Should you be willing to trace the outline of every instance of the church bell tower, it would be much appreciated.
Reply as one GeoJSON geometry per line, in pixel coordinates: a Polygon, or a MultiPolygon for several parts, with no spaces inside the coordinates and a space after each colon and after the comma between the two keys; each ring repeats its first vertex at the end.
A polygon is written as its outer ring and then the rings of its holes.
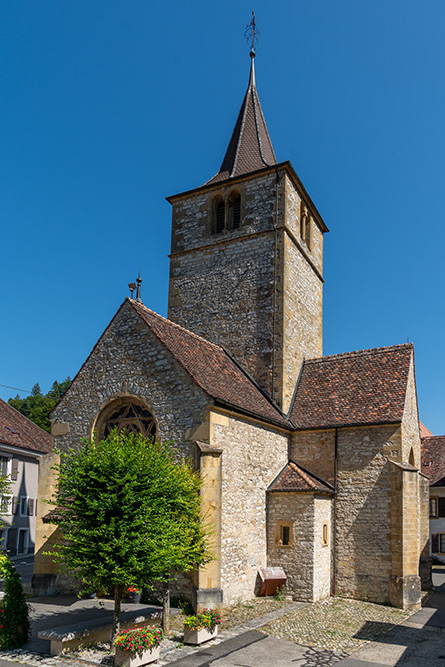
{"type": "Polygon", "coordinates": [[[218,173],[201,187],[167,198],[173,207],[168,312],[169,319],[225,348],[284,412],[288,411],[303,359],[322,356],[322,289],[323,233],[329,231],[289,161],[277,163],[256,88],[254,62],[255,53],[252,47],[249,82],[227,150],[218,173]]]}

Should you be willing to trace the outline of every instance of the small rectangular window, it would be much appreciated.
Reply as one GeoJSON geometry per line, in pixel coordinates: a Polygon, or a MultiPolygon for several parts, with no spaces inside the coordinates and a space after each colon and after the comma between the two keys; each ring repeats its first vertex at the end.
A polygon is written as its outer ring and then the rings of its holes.
{"type": "Polygon", "coordinates": [[[322,528],[322,546],[328,546],[329,542],[329,526],[327,522],[324,522],[322,528]]]}
{"type": "Polygon", "coordinates": [[[21,496],[20,499],[20,510],[19,514],[23,517],[28,515],[28,510],[29,500],[27,496],[21,496]]]}
{"type": "Polygon", "coordinates": [[[430,518],[437,518],[438,516],[438,498],[436,497],[431,497],[430,500],[430,518]]]}
{"type": "Polygon", "coordinates": [[[283,546],[285,546],[289,545],[290,541],[290,527],[288,526],[282,526],[281,529],[281,542],[283,546]]]}
{"type": "Polygon", "coordinates": [[[17,550],[17,554],[27,554],[28,552],[28,529],[19,529],[18,533],[17,550]]]}
{"type": "Polygon", "coordinates": [[[292,522],[284,521],[278,521],[277,524],[276,538],[275,541],[278,546],[283,546],[288,547],[293,546],[293,537],[292,522]]]}
{"type": "Polygon", "coordinates": [[[439,534],[439,552],[441,553],[445,553],[445,533],[441,533],[443,534],[439,534]]]}

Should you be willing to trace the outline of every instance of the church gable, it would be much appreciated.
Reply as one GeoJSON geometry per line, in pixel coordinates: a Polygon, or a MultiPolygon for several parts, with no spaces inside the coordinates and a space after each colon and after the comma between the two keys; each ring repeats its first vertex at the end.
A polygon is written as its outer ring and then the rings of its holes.
{"type": "MultiPolygon", "coordinates": [[[[197,426],[205,419],[205,411],[211,400],[151,330],[143,322],[132,306],[130,300],[126,300],[118,311],[78,373],[69,389],[52,413],[53,433],[57,434],[57,447],[62,450],[79,447],[82,437],[90,437],[97,428],[101,429],[106,421],[117,419],[119,410],[129,403],[152,414],[156,424],[156,437],[173,440],[180,451],[185,455],[190,455],[189,445],[185,440],[186,431],[197,426]]],[[[136,417],[147,421],[146,414],[141,414],[136,417]]]]}

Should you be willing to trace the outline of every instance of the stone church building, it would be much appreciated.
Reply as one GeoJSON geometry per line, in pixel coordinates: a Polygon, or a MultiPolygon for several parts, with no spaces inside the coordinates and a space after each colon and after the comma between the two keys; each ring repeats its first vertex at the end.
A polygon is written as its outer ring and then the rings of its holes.
{"type": "MultiPolygon", "coordinates": [[[[214,561],[195,572],[186,593],[199,605],[229,604],[253,596],[260,567],[281,565],[287,576],[287,591],[297,600],[314,601],[333,594],[407,607],[419,606],[421,583],[429,585],[428,532],[428,481],[420,472],[420,446],[413,349],[411,344],[322,356],[323,235],[329,230],[289,161],[277,162],[258,97],[252,55],[249,83],[221,168],[208,183],[169,198],[173,209],[168,310],[168,320],[148,309],[139,298],[126,298],[52,414],[54,440],[59,451],[79,447],[84,436],[105,436],[113,427],[128,428],[174,442],[181,456],[190,458],[203,475],[202,507],[214,524],[214,561]]],[[[45,552],[57,531],[44,517],[49,509],[39,502],[34,589],[43,593],[62,589],[67,583],[45,552]]],[[[55,484],[51,467],[56,456],[51,452],[41,464],[40,497],[49,497],[55,484]]]]}

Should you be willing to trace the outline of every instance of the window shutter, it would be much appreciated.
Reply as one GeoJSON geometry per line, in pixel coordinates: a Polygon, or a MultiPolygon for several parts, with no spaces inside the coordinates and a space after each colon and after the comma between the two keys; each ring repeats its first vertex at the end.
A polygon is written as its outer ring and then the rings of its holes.
{"type": "Polygon", "coordinates": [[[438,553],[439,551],[439,535],[437,534],[433,534],[431,537],[432,553],[438,553]]]}
{"type": "Polygon", "coordinates": [[[11,480],[15,481],[16,480],[18,479],[18,474],[19,462],[17,458],[12,458],[11,475],[11,480]]]}
{"type": "Polygon", "coordinates": [[[445,517],[445,497],[439,497],[438,500],[438,516],[441,517],[445,517]]]}
{"type": "Polygon", "coordinates": [[[12,504],[12,514],[15,515],[18,513],[19,505],[19,498],[17,497],[13,497],[12,504]]]}
{"type": "Polygon", "coordinates": [[[11,552],[11,556],[16,554],[17,533],[17,529],[15,528],[9,528],[8,530],[7,541],[7,550],[11,552]]]}
{"type": "Polygon", "coordinates": [[[33,516],[34,512],[34,499],[30,499],[32,498],[28,499],[28,516],[33,516]]]}
{"type": "Polygon", "coordinates": [[[35,512],[35,516],[37,516],[37,498],[35,501],[35,506],[34,508],[35,512]]]}

